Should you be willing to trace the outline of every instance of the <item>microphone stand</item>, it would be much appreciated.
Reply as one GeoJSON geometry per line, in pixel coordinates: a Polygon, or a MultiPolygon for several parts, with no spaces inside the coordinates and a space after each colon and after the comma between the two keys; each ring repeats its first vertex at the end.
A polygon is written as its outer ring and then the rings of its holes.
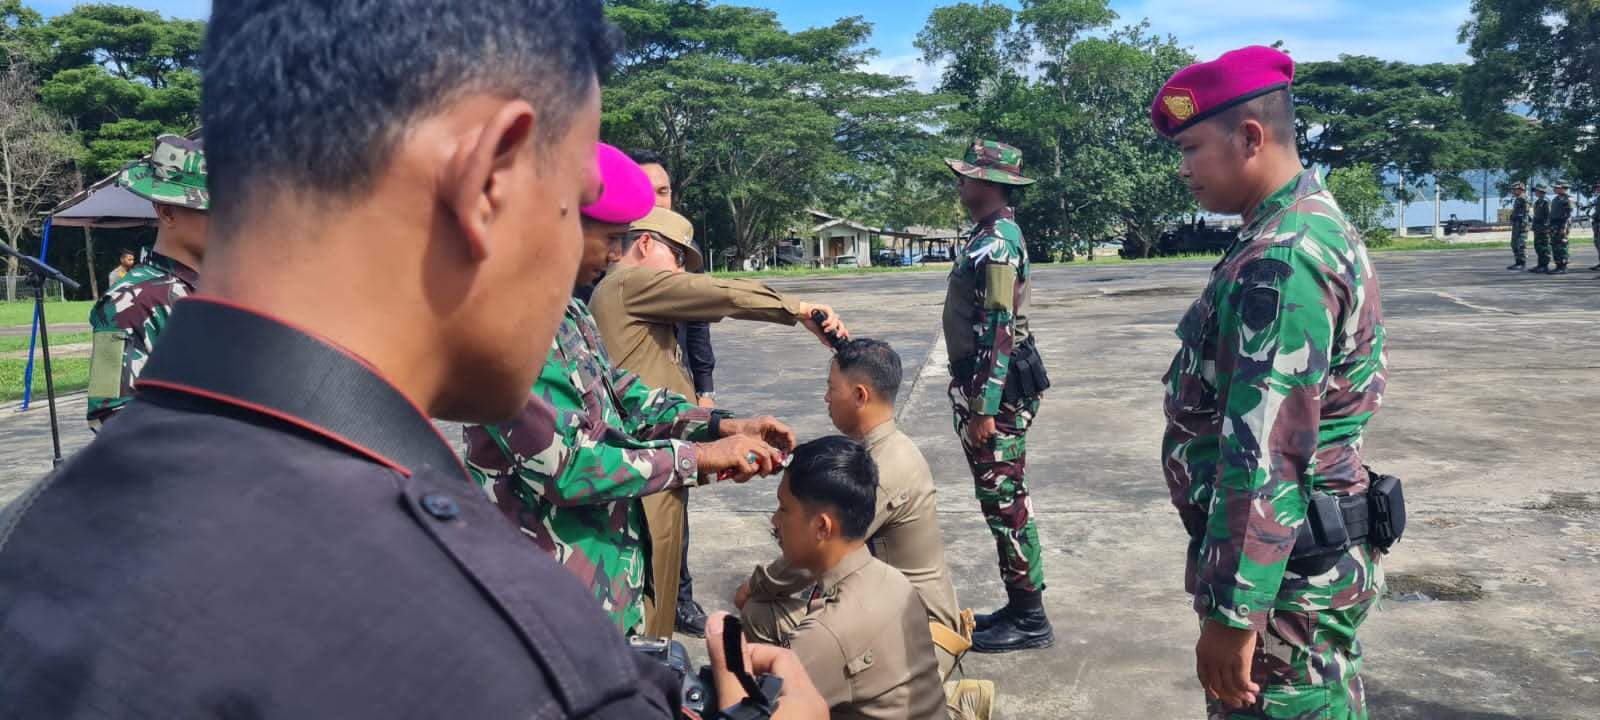
{"type": "Polygon", "coordinates": [[[0,244],[0,253],[14,258],[34,277],[35,316],[38,324],[46,385],[47,401],[53,450],[52,466],[57,467],[62,462],[62,457],[47,326],[44,308],[44,286],[47,281],[54,280],[71,290],[77,290],[81,286],[58,270],[45,264],[40,260],[21,253],[4,244],[0,244]]]}

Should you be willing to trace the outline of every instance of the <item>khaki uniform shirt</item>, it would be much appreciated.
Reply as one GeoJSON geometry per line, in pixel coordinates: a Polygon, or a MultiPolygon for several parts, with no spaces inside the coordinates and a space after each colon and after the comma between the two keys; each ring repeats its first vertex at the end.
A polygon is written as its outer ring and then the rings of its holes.
{"type": "Polygon", "coordinates": [[[895,569],[877,559],[863,545],[823,575],[812,592],[807,615],[787,644],[798,655],[819,692],[829,703],[833,720],[932,720],[946,717],[945,700],[938,674],[938,664],[922,604],[911,584],[895,569]]]}
{"type": "Polygon", "coordinates": [[[595,289],[589,304],[614,365],[637,374],[647,385],[665,388],[689,398],[695,397],[694,386],[684,366],[681,347],[677,340],[675,323],[682,321],[716,322],[728,317],[794,325],[801,305],[759,283],[685,272],[662,271],[627,265],[615,265],[595,289]]]}
{"type": "MultiPolygon", "coordinates": [[[[956,630],[959,626],[959,606],[946,561],[936,506],[936,492],[929,466],[914,442],[896,427],[891,419],[866,434],[865,443],[878,468],[879,484],[876,513],[867,534],[871,554],[901,572],[917,591],[926,610],[927,618],[956,630]]],[[[784,598],[807,588],[814,582],[806,571],[791,566],[781,558],[767,566],[756,568],[750,580],[752,598],[784,598]]]]}

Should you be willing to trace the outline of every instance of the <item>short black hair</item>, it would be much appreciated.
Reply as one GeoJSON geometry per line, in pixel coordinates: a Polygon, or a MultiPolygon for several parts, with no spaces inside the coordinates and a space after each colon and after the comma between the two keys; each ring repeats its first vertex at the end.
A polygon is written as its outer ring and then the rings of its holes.
{"type": "Polygon", "coordinates": [[[665,163],[663,157],[658,153],[652,150],[635,148],[628,150],[626,154],[632,161],[641,166],[652,164],[660,165],[665,168],[665,163]]]}
{"type": "Polygon", "coordinates": [[[864,539],[875,515],[878,483],[877,467],[863,444],[843,436],[835,435],[823,437],[795,447],[787,473],[790,492],[808,508],[825,508],[837,516],[844,537],[851,540],[864,539]]]}
{"type": "Polygon", "coordinates": [[[125,256],[138,257],[134,250],[128,249],[124,249],[119,252],[119,258],[125,256]]]}
{"type": "Polygon", "coordinates": [[[347,199],[369,191],[407,127],[468,94],[494,93],[526,100],[540,111],[539,136],[546,144],[566,134],[578,102],[588,98],[597,77],[605,74],[620,43],[620,33],[604,19],[600,0],[230,0],[213,4],[205,41],[201,104],[214,221],[227,226],[246,210],[247,188],[269,186],[300,194],[347,199]]]}
{"type": "Polygon", "coordinates": [[[1285,87],[1242,103],[1221,113],[1215,120],[1231,133],[1247,120],[1254,119],[1261,123],[1272,136],[1273,141],[1281,146],[1296,147],[1296,132],[1295,113],[1290,91],[1285,87]]]}
{"type": "Polygon", "coordinates": [[[887,399],[891,404],[895,401],[902,379],[902,363],[899,356],[888,343],[870,338],[845,340],[835,352],[834,359],[842,372],[865,381],[877,394],[887,399]]]}

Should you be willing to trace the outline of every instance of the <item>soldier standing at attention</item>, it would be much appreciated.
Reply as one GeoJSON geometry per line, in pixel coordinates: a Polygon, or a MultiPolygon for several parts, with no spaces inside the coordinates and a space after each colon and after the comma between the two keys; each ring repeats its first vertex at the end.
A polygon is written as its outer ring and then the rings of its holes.
{"type": "Polygon", "coordinates": [[[1574,210],[1571,198],[1568,194],[1569,186],[1564,180],[1554,183],[1556,197],[1550,202],[1547,234],[1550,239],[1551,251],[1555,266],[1550,274],[1566,274],[1568,266],[1569,258],[1568,235],[1574,210]]]}
{"type": "Polygon", "coordinates": [[[968,148],[963,161],[945,160],[957,176],[960,200],[975,224],[952,268],[943,311],[943,327],[952,379],[950,386],[954,423],[975,481],[977,499],[996,543],[1000,572],[1008,597],[1006,605],[992,614],[978,616],[973,650],[996,653],[1051,646],[1054,634],[1041,602],[1045,586],[1040,542],[1025,478],[1026,436],[1048,382],[1028,326],[1029,264],[1023,236],[1010,205],[1011,190],[1035,182],[1020,175],[1021,152],[1013,146],[979,138],[968,148]]]}
{"type": "MultiPolygon", "coordinates": [[[[500,509],[532,542],[575,574],[624,634],[636,634],[642,625],[647,568],[642,497],[688,487],[726,470],[742,481],[757,472],[771,473],[781,460],[763,436],[786,449],[793,446],[792,432],[771,418],[745,421],[716,416],[679,394],[649,386],[612,365],[590,312],[575,296],[568,303],[547,358],[522,412],[510,422],[496,425],[468,425],[464,431],[467,448],[466,465],[474,480],[492,495],[500,509]]],[[[642,170],[617,149],[601,143],[597,150],[603,190],[599,200],[581,209],[584,244],[575,286],[591,285],[615,255],[629,224],[652,208],[648,182],[642,170]]]]}
{"type": "Polygon", "coordinates": [[[173,135],[160,135],[150,156],[127,166],[117,177],[116,184],[153,203],[159,228],[153,251],[144,263],[134,266],[100,298],[89,314],[93,337],[87,405],[90,428],[97,432],[106,420],[123,408],[132,398],[134,385],[170,317],[174,303],[194,292],[198,269],[205,252],[209,201],[204,154],[200,142],[173,135]]]}
{"type": "Polygon", "coordinates": [[[1515,262],[1506,270],[1525,270],[1526,240],[1529,218],[1529,205],[1525,196],[1525,185],[1521,182],[1517,182],[1512,187],[1514,199],[1510,217],[1512,228],[1512,239],[1511,244],[1515,262]]]}
{"type": "Polygon", "coordinates": [[[1290,557],[1311,506],[1325,508],[1324,496],[1365,496],[1372,482],[1360,452],[1365,425],[1378,409],[1386,381],[1385,342],[1378,282],[1359,232],[1351,226],[1314,169],[1303,169],[1295,145],[1295,122],[1290,93],[1294,61],[1277,50],[1257,45],[1179,71],[1160,90],[1150,110],[1155,130],[1178,145],[1183,157],[1180,173],[1200,205],[1210,212],[1242,215],[1245,224],[1176,330],[1182,344],[1165,378],[1167,426],[1161,459],[1169,490],[1191,539],[1186,585],[1202,624],[1195,665],[1213,720],[1248,718],[1366,719],[1357,630],[1383,587],[1378,555],[1366,542],[1312,556],[1326,566],[1312,569],[1290,557]]]}
{"type": "Polygon", "coordinates": [[[1546,187],[1542,184],[1537,184],[1534,189],[1536,198],[1533,204],[1532,227],[1534,235],[1538,266],[1529,271],[1538,274],[1544,274],[1550,272],[1549,264],[1551,257],[1550,238],[1548,229],[1549,225],[1550,204],[1546,196],[1546,187]]]}

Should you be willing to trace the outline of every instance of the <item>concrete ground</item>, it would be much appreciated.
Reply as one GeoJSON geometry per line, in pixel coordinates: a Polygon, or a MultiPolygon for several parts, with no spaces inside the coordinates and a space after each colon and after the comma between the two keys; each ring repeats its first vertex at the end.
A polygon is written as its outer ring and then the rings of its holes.
{"type": "MultiPolygon", "coordinates": [[[[1377,254],[1391,343],[1390,393],[1367,438],[1368,460],[1407,482],[1412,526],[1385,565],[1394,596],[1363,628],[1372,717],[1387,720],[1583,719],[1600,715],[1600,458],[1592,423],[1600,417],[1600,275],[1584,272],[1551,278],[1502,271],[1510,253],[1497,250],[1377,254]]],[[[1030,480],[1046,549],[1047,605],[1059,639],[1052,649],[1001,656],[969,655],[967,673],[998,682],[998,716],[1006,718],[1191,719],[1204,717],[1191,654],[1197,626],[1182,587],[1183,536],[1159,470],[1161,377],[1176,346],[1172,327],[1206,280],[1209,262],[1038,267],[1033,324],[1055,383],[1030,438],[1030,480]]],[[[963,604],[986,612],[1003,602],[992,546],[948,420],[944,362],[937,332],[944,274],[931,272],[778,281],[782,290],[838,307],[857,335],[883,338],[898,347],[908,368],[900,419],[935,469],[948,556],[963,604]]],[[[782,416],[807,438],[830,431],[821,399],[828,352],[798,329],[739,322],[714,325],[721,402],[729,409],[782,416]]],[[[777,552],[766,532],[776,484],[755,480],[748,485],[704,488],[692,500],[692,558],[698,596],[710,609],[727,609],[738,581],[777,552]]],[[[23,415],[0,409],[0,503],[48,468],[49,441],[43,404],[23,415]]],[[[87,442],[81,395],[64,402],[62,414],[68,452],[87,442]]],[[[1587,247],[1574,246],[1576,267],[1593,263],[1587,247]]]]}

